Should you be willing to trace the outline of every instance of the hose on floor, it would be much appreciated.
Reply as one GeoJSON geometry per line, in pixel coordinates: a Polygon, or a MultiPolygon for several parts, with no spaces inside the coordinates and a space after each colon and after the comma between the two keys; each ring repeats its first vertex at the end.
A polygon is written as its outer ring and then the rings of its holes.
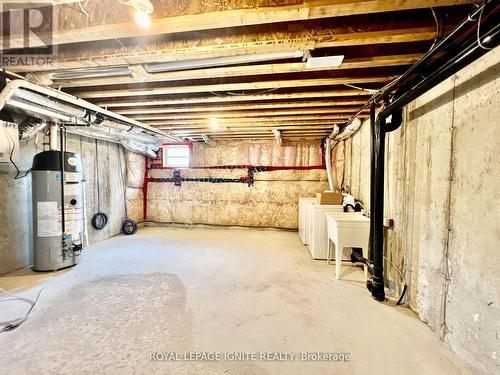
{"type": "Polygon", "coordinates": [[[15,295],[0,287],[0,291],[11,296],[0,300],[0,303],[4,302],[13,301],[20,301],[28,303],[31,306],[24,316],[14,319],[7,321],[0,321],[0,327],[4,327],[0,329],[0,333],[11,331],[18,327],[27,320],[29,316],[33,310],[39,298],[43,288],[39,290],[37,294],[35,299],[33,300],[15,295]]]}

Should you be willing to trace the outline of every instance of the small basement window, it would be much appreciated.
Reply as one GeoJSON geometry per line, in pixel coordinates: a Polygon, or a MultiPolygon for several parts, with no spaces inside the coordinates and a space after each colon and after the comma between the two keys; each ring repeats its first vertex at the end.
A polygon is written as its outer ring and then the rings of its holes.
{"type": "Polygon", "coordinates": [[[163,167],[182,168],[188,168],[190,163],[190,146],[185,144],[177,145],[163,145],[163,167]]]}

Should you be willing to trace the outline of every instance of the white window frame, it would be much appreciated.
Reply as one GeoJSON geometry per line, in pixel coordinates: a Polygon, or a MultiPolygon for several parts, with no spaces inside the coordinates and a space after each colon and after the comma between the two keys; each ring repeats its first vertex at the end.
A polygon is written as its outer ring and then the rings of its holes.
{"type": "Polygon", "coordinates": [[[191,148],[189,144],[171,144],[167,145],[163,145],[162,150],[162,163],[163,167],[173,168],[180,169],[185,168],[189,168],[191,164],[191,148]],[[166,159],[168,159],[168,149],[186,149],[188,154],[187,155],[188,160],[187,161],[187,165],[185,162],[186,156],[178,157],[174,157],[170,156],[170,161],[166,159]],[[178,159],[184,162],[176,163],[171,159],[178,159]]]}

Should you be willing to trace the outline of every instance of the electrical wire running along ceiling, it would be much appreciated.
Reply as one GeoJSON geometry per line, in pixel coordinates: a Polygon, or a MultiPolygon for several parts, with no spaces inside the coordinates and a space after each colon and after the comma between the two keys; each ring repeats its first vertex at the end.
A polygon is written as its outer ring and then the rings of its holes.
{"type": "MultiPolygon", "coordinates": [[[[7,69],[38,83],[54,87],[129,118],[184,138],[214,144],[214,141],[232,139],[275,139],[279,142],[297,139],[324,139],[337,125],[341,132],[355,115],[359,118],[368,117],[367,111],[360,111],[373,92],[383,87],[403,73],[474,8],[472,0],[361,1],[313,0],[306,2],[299,0],[217,2],[148,0],[90,0],[85,2],[61,1],[55,8],[59,20],[57,65],[11,66],[7,69]]],[[[22,43],[13,35],[10,39],[11,47],[22,43]]],[[[31,46],[36,46],[39,42],[33,38],[31,46]]]]}

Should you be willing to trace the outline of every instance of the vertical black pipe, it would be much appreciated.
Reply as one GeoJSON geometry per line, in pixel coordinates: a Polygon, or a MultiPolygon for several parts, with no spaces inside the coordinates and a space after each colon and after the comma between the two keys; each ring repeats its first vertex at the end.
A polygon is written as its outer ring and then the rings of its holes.
{"type": "MultiPolygon", "coordinates": [[[[434,64],[438,68],[431,70],[432,74],[415,83],[411,87],[407,84],[399,89],[401,95],[394,94],[395,98],[390,102],[386,99],[386,105],[376,119],[373,103],[371,107],[371,154],[370,227],[370,262],[373,267],[373,279],[367,282],[367,286],[375,300],[385,300],[383,267],[384,253],[384,229],[383,225],[384,211],[384,181],[385,159],[385,134],[395,130],[402,124],[402,107],[472,62],[482,55],[487,51],[479,45],[477,36],[473,33],[461,44],[457,46],[458,50],[451,60],[447,56],[444,62],[440,61],[434,64]],[[392,115],[390,123],[386,124],[386,119],[392,115]]],[[[500,41],[500,26],[497,25],[483,35],[483,44],[487,44],[490,49],[498,45],[500,41]]],[[[391,87],[373,100],[375,102],[389,95],[393,88],[391,87]]],[[[437,45],[441,47],[445,44],[444,40],[437,45]]],[[[473,20],[468,18],[464,23],[473,20]]],[[[397,84],[401,86],[401,79],[397,84]]],[[[456,30],[451,33],[456,35],[456,30]]],[[[412,70],[416,70],[417,64],[412,70]]],[[[445,38],[447,42],[449,38],[445,38]]]]}
{"type": "Polygon", "coordinates": [[[385,118],[379,116],[375,122],[374,120],[372,141],[373,143],[373,151],[372,155],[373,161],[373,172],[371,184],[373,191],[373,195],[371,205],[372,212],[370,213],[371,221],[373,268],[373,277],[371,285],[371,290],[373,298],[380,301],[385,300],[383,268],[383,237],[384,193],[385,148],[385,118]]]}
{"type": "Polygon", "coordinates": [[[369,252],[368,257],[370,261],[373,261],[373,248],[374,250],[373,241],[374,237],[373,232],[375,227],[374,222],[374,218],[373,214],[374,210],[374,187],[375,165],[375,158],[374,154],[375,146],[375,126],[376,116],[375,112],[376,106],[373,102],[370,109],[370,120],[371,150],[370,148],[371,156],[371,164],[370,179],[371,177],[370,186],[370,223],[369,246],[369,252]]]}
{"type": "Polygon", "coordinates": [[[59,127],[60,150],[61,150],[60,158],[61,188],[61,199],[62,207],[61,211],[62,227],[62,235],[64,241],[65,231],[65,172],[65,162],[64,147],[63,128],[59,127]]]}

